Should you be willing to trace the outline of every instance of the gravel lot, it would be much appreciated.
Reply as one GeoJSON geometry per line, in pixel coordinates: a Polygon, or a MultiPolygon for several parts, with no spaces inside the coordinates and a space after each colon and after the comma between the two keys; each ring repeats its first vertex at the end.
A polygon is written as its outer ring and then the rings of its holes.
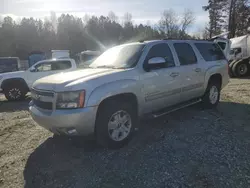
{"type": "Polygon", "coordinates": [[[79,188],[88,187],[151,187],[250,187],[250,78],[246,79],[232,79],[229,85],[223,90],[221,103],[216,110],[204,110],[198,105],[176,112],[158,119],[142,122],[140,130],[129,145],[117,151],[100,148],[92,141],[87,141],[76,139],[71,140],[64,138],[52,138],[52,134],[36,125],[32,120],[27,110],[29,98],[25,102],[14,103],[6,102],[1,96],[0,113],[0,186],[6,188],[11,187],[15,188],[22,187],[28,188],[51,187],[75,187],[79,188]]]}

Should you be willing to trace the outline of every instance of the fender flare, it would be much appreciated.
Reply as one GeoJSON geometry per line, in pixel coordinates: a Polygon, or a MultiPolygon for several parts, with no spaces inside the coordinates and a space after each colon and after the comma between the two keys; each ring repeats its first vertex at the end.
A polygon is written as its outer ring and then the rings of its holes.
{"type": "MultiPolygon", "coordinates": [[[[135,95],[136,96],[140,95],[141,91],[140,87],[138,87],[137,81],[132,79],[127,79],[123,80],[120,80],[107,83],[106,83],[95,88],[89,95],[86,101],[86,106],[99,106],[100,103],[104,100],[110,97],[115,96],[121,94],[126,94],[130,93],[135,95]]],[[[141,102],[143,102],[141,97],[137,97],[138,104],[139,106],[141,102]]]]}
{"type": "Polygon", "coordinates": [[[212,76],[217,74],[221,75],[222,79],[223,78],[222,74],[218,72],[218,66],[214,66],[210,68],[206,71],[205,78],[204,88],[203,88],[205,93],[206,90],[209,82],[209,81],[212,76]]]}

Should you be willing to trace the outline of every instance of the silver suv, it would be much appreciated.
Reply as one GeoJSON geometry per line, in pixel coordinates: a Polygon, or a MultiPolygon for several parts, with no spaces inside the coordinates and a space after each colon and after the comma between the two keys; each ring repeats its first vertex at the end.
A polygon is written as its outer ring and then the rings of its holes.
{"type": "Polygon", "coordinates": [[[32,94],[32,99],[29,109],[34,120],[41,126],[56,134],[65,135],[95,135],[98,142],[104,146],[115,148],[121,147],[130,140],[138,124],[138,118],[146,116],[158,117],[178,109],[200,102],[209,108],[215,107],[219,102],[221,89],[226,86],[229,81],[228,70],[228,63],[223,52],[217,43],[207,41],[187,40],[158,40],[126,44],[114,47],[108,50],[100,56],[86,69],[49,76],[36,81],[33,85],[32,94]]]}

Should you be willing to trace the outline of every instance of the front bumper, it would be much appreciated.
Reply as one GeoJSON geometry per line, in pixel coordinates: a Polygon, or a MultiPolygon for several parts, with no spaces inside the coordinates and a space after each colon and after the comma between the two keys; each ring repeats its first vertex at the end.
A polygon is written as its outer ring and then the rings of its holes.
{"type": "Polygon", "coordinates": [[[43,110],[39,108],[34,105],[29,106],[29,110],[34,121],[38,123],[39,125],[56,134],[63,135],[73,135],[71,136],[77,135],[81,136],[81,135],[85,136],[93,134],[95,129],[95,122],[97,110],[97,106],[93,107],[87,107],[80,109],[57,110],[53,111],[45,110],[43,110]]]}

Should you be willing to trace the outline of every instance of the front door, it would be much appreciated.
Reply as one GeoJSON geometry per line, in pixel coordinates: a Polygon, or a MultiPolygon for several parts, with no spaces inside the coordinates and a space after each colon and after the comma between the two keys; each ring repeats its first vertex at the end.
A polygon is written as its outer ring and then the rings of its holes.
{"type": "Polygon", "coordinates": [[[176,65],[171,51],[167,43],[161,43],[155,45],[150,49],[146,58],[144,62],[144,66],[147,64],[149,59],[156,57],[163,57],[166,61],[165,66],[157,67],[149,67],[149,71],[144,73],[140,78],[143,83],[143,90],[145,102],[144,104],[143,113],[147,113],[159,110],[165,107],[173,105],[178,103],[180,99],[180,91],[181,93],[180,84],[181,84],[179,68],[176,65]]]}

